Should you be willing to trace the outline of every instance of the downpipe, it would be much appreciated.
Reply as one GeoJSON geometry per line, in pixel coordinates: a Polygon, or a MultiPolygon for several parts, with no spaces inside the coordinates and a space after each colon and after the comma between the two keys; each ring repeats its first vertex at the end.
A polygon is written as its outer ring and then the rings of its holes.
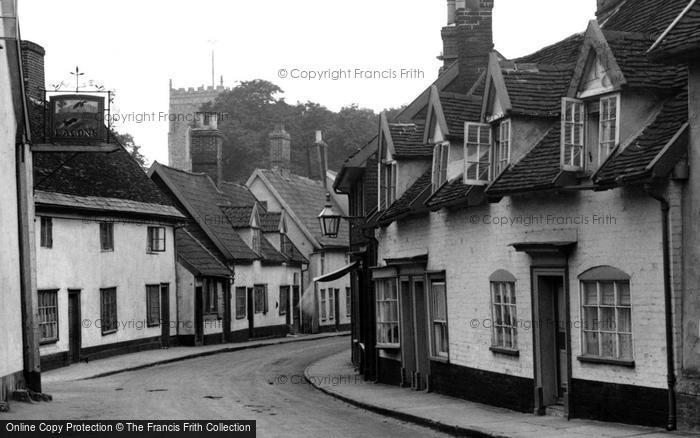
{"type": "Polygon", "coordinates": [[[654,192],[649,184],[644,185],[645,192],[651,197],[659,202],[661,207],[662,221],[663,268],[664,286],[665,315],[667,354],[667,374],[668,396],[668,416],[666,428],[668,431],[676,430],[677,426],[676,395],[675,390],[676,379],[675,370],[674,345],[673,336],[673,307],[671,287],[670,269],[669,230],[669,220],[670,206],[667,200],[661,195],[654,192]]]}

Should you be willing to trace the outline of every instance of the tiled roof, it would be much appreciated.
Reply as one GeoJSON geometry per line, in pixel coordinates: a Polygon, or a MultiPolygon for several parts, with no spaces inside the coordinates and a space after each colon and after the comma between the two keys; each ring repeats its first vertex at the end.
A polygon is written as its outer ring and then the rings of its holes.
{"type": "Polygon", "coordinates": [[[519,161],[503,172],[499,178],[491,184],[485,193],[496,196],[517,192],[546,189],[554,187],[555,180],[560,171],[561,164],[560,155],[561,135],[560,123],[555,123],[538,144],[519,161]]]}
{"type": "Polygon", "coordinates": [[[466,200],[466,197],[469,195],[470,191],[478,187],[476,186],[463,184],[463,177],[461,176],[448,182],[441,187],[425,202],[426,206],[432,210],[434,210],[457,203],[461,200],[466,200]]]}
{"type": "Polygon", "coordinates": [[[48,192],[40,190],[35,190],[34,195],[35,203],[43,206],[60,207],[85,211],[123,213],[174,218],[184,220],[185,216],[180,213],[176,207],[157,204],[145,203],[123,199],[99,197],[70,195],[61,193],[48,192]]]}
{"type": "Polygon", "coordinates": [[[453,93],[441,92],[439,95],[442,108],[450,134],[456,137],[463,137],[464,133],[464,122],[471,121],[479,122],[481,117],[482,101],[481,97],[475,96],[470,96],[453,93]]]}
{"type": "Polygon", "coordinates": [[[416,157],[425,157],[432,156],[433,150],[432,145],[423,145],[424,124],[420,123],[390,123],[389,128],[394,146],[396,156],[405,158],[416,157]]]}
{"type": "Polygon", "coordinates": [[[34,177],[34,189],[42,191],[87,197],[120,199],[149,204],[172,206],[172,202],[147,175],[126,150],[121,147],[113,153],[93,152],[69,153],[53,153],[37,152],[33,153],[34,177]]]}
{"type": "Polygon", "coordinates": [[[260,227],[263,232],[279,232],[280,224],[282,213],[280,212],[263,212],[259,214],[260,220],[260,227]]]}
{"type": "Polygon", "coordinates": [[[603,29],[608,30],[615,30],[627,32],[636,32],[649,34],[655,39],[669,26],[688,4],[688,0],[626,0],[621,6],[618,11],[603,23],[603,29]]]}
{"type": "Polygon", "coordinates": [[[221,206],[221,210],[226,217],[234,228],[249,228],[251,224],[251,218],[253,211],[254,207],[252,205],[248,206],[222,207],[221,206]]]}
{"type": "Polygon", "coordinates": [[[258,201],[246,186],[235,183],[229,182],[219,182],[219,188],[229,199],[234,206],[252,206],[258,201]]]}
{"type": "Polygon", "coordinates": [[[673,56],[692,51],[696,53],[700,48],[700,4],[696,1],[692,6],[670,30],[662,39],[652,52],[655,54],[661,54],[673,56]]]}
{"type": "Polygon", "coordinates": [[[423,202],[431,185],[432,170],[428,170],[410,187],[404,192],[405,193],[375,220],[380,224],[388,224],[408,215],[421,211],[424,207],[423,202]]]}
{"type": "Polygon", "coordinates": [[[264,262],[273,263],[283,263],[287,261],[287,258],[274,247],[268,239],[264,236],[262,236],[261,241],[261,255],[264,262]]]}
{"type": "Polygon", "coordinates": [[[158,163],[153,166],[158,166],[158,171],[162,172],[175,187],[183,198],[182,202],[190,205],[194,211],[189,213],[197,217],[216,237],[226,249],[230,252],[234,259],[245,260],[253,260],[258,258],[256,253],[252,251],[233,228],[228,220],[221,210],[222,206],[226,207],[231,205],[229,198],[215,186],[212,180],[206,174],[197,174],[175,169],[158,163]]]}
{"type": "Polygon", "coordinates": [[[679,131],[682,126],[688,121],[688,93],[684,91],[666,103],[654,121],[630,144],[607,161],[595,176],[596,183],[605,185],[614,183],[619,178],[630,180],[641,179],[650,175],[646,168],[659,153],[679,131]]]}
{"type": "Polygon", "coordinates": [[[225,264],[204,247],[199,241],[184,229],[178,228],[175,232],[176,242],[178,257],[184,260],[184,262],[197,271],[199,275],[207,276],[226,277],[232,276],[233,272],[228,269],[225,264]]]}
{"type": "Polygon", "coordinates": [[[502,64],[502,73],[514,113],[547,117],[560,115],[561,111],[561,102],[562,96],[566,95],[573,73],[573,64],[557,66],[538,65],[507,62],[502,64]]]}
{"type": "Polygon", "coordinates": [[[683,88],[687,83],[688,79],[687,68],[683,65],[667,65],[652,61],[647,52],[655,40],[650,37],[639,34],[604,31],[605,36],[615,59],[619,65],[626,80],[628,87],[649,89],[654,88],[664,90],[671,88],[683,88]]]}
{"type": "Polygon", "coordinates": [[[342,220],[337,238],[324,237],[321,233],[318,216],[325,206],[326,192],[322,182],[293,174],[283,174],[276,170],[258,169],[289,207],[296,216],[321,245],[335,247],[347,246],[349,241],[348,226],[347,221],[342,220]]]}
{"type": "Polygon", "coordinates": [[[512,60],[517,63],[534,63],[554,65],[573,63],[577,61],[583,40],[584,34],[578,33],[556,43],[541,49],[531,54],[512,60]]]}

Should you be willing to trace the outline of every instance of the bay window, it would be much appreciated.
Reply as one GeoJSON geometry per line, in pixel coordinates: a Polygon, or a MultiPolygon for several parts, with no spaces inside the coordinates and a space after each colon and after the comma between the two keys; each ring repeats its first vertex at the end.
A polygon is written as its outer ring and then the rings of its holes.
{"type": "Polygon", "coordinates": [[[375,283],[376,287],[376,309],[377,331],[377,342],[378,346],[398,348],[400,344],[399,329],[399,318],[398,295],[396,279],[392,278],[379,280],[375,283]]]}
{"type": "Polygon", "coordinates": [[[488,183],[490,179],[491,155],[491,147],[492,141],[491,126],[488,124],[466,122],[465,127],[465,164],[464,183],[471,185],[483,185],[488,183]]]}

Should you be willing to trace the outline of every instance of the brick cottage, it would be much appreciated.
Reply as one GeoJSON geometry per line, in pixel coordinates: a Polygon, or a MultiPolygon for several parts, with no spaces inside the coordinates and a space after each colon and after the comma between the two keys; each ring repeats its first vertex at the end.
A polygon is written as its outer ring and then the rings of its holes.
{"type": "Polygon", "coordinates": [[[525,57],[507,60],[492,48],[492,1],[476,1],[448,1],[448,25],[442,29],[444,65],[437,80],[395,118],[380,117],[378,137],[349,157],[334,184],[337,191],[350,195],[350,211],[367,217],[366,224],[353,226],[351,248],[363,268],[353,274],[353,302],[356,307],[353,358],[367,378],[527,412],[686,429],[698,428],[698,346],[697,261],[698,185],[693,171],[700,163],[694,151],[697,136],[687,110],[696,104],[692,79],[689,93],[687,64],[697,62],[686,52],[698,46],[664,49],[665,42],[698,29],[696,1],[681,0],[659,3],[650,0],[598,1],[597,18],[583,31],[525,57]],[[648,53],[653,45],[660,53],[648,53]]]}

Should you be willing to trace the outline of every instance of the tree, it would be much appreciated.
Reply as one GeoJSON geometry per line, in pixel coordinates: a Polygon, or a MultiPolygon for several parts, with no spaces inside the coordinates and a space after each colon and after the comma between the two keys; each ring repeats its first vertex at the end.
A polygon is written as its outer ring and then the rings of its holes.
{"type": "Polygon", "coordinates": [[[136,144],[134,139],[132,135],[127,133],[119,133],[113,130],[112,129],[110,136],[114,139],[127,150],[132,157],[141,167],[145,171],[148,169],[149,165],[145,156],[140,152],[141,145],[136,144]]]}
{"type": "Polygon", "coordinates": [[[304,175],[307,169],[306,156],[306,147],[315,141],[315,130],[323,130],[324,140],[329,146],[329,169],[339,169],[346,157],[359,147],[365,145],[376,133],[378,116],[371,110],[352,105],[342,108],[337,114],[318,103],[308,101],[290,105],[282,98],[283,90],[273,83],[262,80],[243,81],[236,87],[219,95],[214,102],[202,106],[201,110],[226,114],[220,118],[219,128],[224,136],[223,162],[224,166],[224,179],[231,181],[244,182],[256,168],[267,168],[269,164],[268,136],[275,124],[282,123],[291,136],[291,167],[293,172],[304,175]]]}

